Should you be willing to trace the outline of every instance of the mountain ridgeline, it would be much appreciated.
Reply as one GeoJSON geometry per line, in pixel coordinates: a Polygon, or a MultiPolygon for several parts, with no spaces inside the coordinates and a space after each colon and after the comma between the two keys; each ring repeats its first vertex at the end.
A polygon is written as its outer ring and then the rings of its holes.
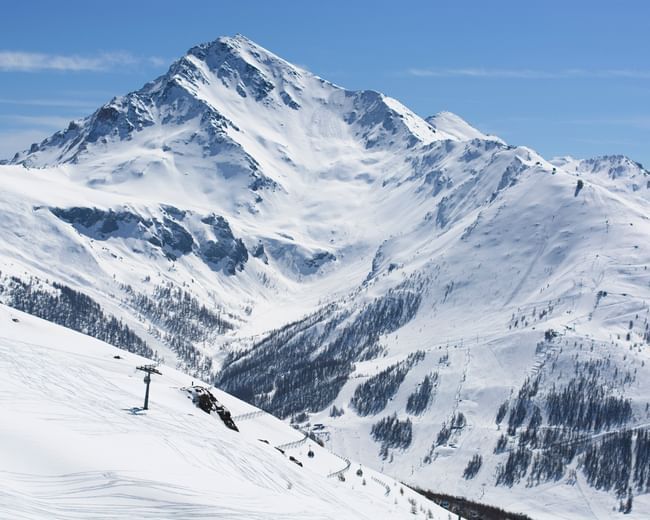
{"type": "Polygon", "coordinates": [[[239,35],[196,46],[140,90],[113,99],[92,114],[16,155],[0,168],[0,269],[0,301],[150,358],[166,361],[302,428],[339,453],[436,493],[505,506],[515,502],[534,518],[555,518],[564,504],[579,518],[589,518],[594,507],[637,514],[650,511],[648,464],[650,426],[650,260],[650,176],[643,166],[623,156],[545,159],[533,150],[483,133],[448,111],[423,119],[393,98],[370,90],[350,91],[320,78],[239,35]]]}

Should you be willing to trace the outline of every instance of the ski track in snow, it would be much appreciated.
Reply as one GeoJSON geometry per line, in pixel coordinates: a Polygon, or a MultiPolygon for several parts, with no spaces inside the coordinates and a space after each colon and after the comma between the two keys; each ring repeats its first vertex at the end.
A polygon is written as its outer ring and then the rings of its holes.
{"type": "Polygon", "coordinates": [[[225,401],[235,417],[248,414],[248,419],[239,424],[240,433],[227,430],[215,415],[209,415],[194,406],[180,387],[189,385],[190,377],[163,366],[151,384],[150,410],[133,413],[143,398],[142,374],[134,369],[146,360],[46,322],[0,307],[0,409],[3,415],[0,432],[0,516],[18,520],[54,518],[65,520],[124,518],[179,519],[218,518],[275,519],[392,518],[411,511],[407,498],[413,498],[426,509],[434,509],[436,519],[446,518],[446,512],[409,490],[398,504],[385,496],[385,486],[375,484],[376,473],[365,467],[370,483],[363,486],[352,477],[346,482],[326,478],[333,470],[335,475],[351,467],[348,459],[344,470],[339,469],[342,459],[309,441],[307,437],[266,414],[257,412],[251,419],[250,406],[214,389],[216,396],[225,401]],[[284,457],[272,446],[258,441],[267,437],[288,452],[284,457]],[[302,469],[288,460],[289,454],[303,460],[302,469]],[[307,443],[316,457],[306,457],[307,443]],[[10,321],[8,317],[20,315],[19,323],[10,321]],[[119,352],[121,359],[112,357],[119,352]]]}

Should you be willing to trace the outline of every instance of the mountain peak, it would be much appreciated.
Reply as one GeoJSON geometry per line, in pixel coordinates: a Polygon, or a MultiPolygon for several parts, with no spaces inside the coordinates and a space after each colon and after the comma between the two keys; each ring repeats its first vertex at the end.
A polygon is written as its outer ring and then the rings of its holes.
{"type": "Polygon", "coordinates": [[[272,76],[288,74],[292,76],[299,75],[299,69],[293,65],[240,33],[234,36],[223,36],[211,41],[192,47],[187,53],[186,57],[193,56],[205,62],[212,71],[218,70],[224,62],[229,63],[240,60],[247,65],[260,70],[272,76]],[[278,74],[283,70],[286,74],[278,74]]]}
{"type": "Polygon", "coordinates": [[[615,192],[633,192],[648,199],[648,190],[650,189],[649,172],[639,163],[624,155],[603,155],[584,159],[578,159],[568,156],[553,158],[550,162],[557,167],[575,175],[584,176],[592,182],[602,185],[615,192]]]}
{"type": "Polygon", "coordinates": [[[477,139],[503,142],[501,139],[495,136],[485,134],[469,124],[469,123],[454,113],[447,111],[442,111],[425,119],[435,130],[449,135],[458,140],[468,140],[477,139]]]}
{"type": "Polygon", "coordinates": [[[571,156],[557,157],[553,158],[550,162],[556,166],[564,168],[569,171],[574,171],[580,173],[604,173],[613,178],[635,174],[648,175],[649,172],[645,169],[643,165],[635,161],[624,155],[605,155],[592,157],[584,159],[577,159],[571,156]]]}
{"type": "MultiPolygon", "coordinates": [[[[140,163],[148,156],[152,162],[160,161],[160,151],[184,156],[197,155],[209,159],[231,179],[233,170],[258,171],[258,164],[247,151],[254,147],[253,142],[274,142],[283,149],[283,165],[298,158],[289,156],[293,145],[285,143],[288,134],[293,133],[292,144],[305,136],[305,129],[310,128],[304,145],[311,149],[319,149],[323,140],[348,135],[366,148],[408,147],[443,139],[455,139],[454,135],[436,130],[398,101],[373,91],[348,91],[291,64],[241,34],[236,34],[197,45],[172,64],[167,72],[135,92],[115,98],[91,115],[14,157],[11,162],[42,166],[86,160],[117,146],[126,149],[129,142],[138,146],[140,163]],[[150,127],[157,127],[156,131],[145,131],[150,127]]],[[[278,170],[278,165],[268,165],[270,170],[278,170]]],[[[145,164],[137,167],[140,172],[145,164]]]]}

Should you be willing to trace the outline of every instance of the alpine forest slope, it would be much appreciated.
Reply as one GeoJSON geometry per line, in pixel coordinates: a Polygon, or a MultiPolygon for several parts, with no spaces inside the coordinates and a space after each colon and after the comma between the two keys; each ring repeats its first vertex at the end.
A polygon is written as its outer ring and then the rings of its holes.
{"type": "Polygon", "coordinates": [[[142,410],[143,372],[136,369],[149,361],[73,331],[0,305],[0,391],[3,419],[0,423],[0,517],[10,519],[87,519],[104,518],[201,519],[361,519],[426,518],[447,520],[448,512],[402,484],[354,462],[337,456],[276,418],[172,368],[159,365],[159,374],[152,374],[149,410],[142,410]]]}
{"type": "Polygon", "coordinates": [[[13,157],[0,170],[0,302],[178,368],[311,433],[332,450],[416,487],[491,504],[538,519],[650,518],[650,243],[650,173],[627,157],[545,159],[532,150],[483,133],[448,111],[423,119],[395,100],[375,91],[348,91],[285,61],[240,35],[193,47],[162,76],[13,157]]]}

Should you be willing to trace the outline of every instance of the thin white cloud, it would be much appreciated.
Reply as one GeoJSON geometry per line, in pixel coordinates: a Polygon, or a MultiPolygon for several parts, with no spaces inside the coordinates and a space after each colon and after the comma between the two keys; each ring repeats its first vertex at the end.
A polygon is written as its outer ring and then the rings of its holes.
{"type": "Polygon", "coordinates": [[[148,61],[152,66],[157,67],[161,67],[169,63],[169,61],[164,58],[157,56],[152,56],[148,58],[148,61]]]}
{"type": "Polygon", "coordinates": [[[30,130],[4,132],[0,133],[0,159],[10,159],[17,151],[28,149],[32,143],[40,142],[51,134],[51,130],[36,130],[28,129],[30,130]]]}
{"type": "Polygon", "coordinates": [[[510,116],[497,119],[497,121],[508,123],[512,122],[517,123],[522,123],[529,125],[540,123],[575,126],[599,126],[603,127],[612,126],[620,126],[641,129],[650,129],[650,115],[641,114],[632,116],[625,115],[619,116],[611,116],[587,118],[578,118],[568,119],[538,116],[510,116]]]}
{"type": "Polygon", "coordinates": [[[576,78],[599,79],[618,78],[641,79],[650,79],[650,70],[636,69],[605,69],[593,70],[576,68],[553,71],[534,69],[480,68],[411,68],[406,71],[408,75],[416,77],[449,77],[523,79],[567,79],[576,78]]]}
{"type": "Polygon", "coordinates": [[[412,68],[407,71],[409,75],[419,77],[463,77],[486,78],[542,78],[553,77],[547,73],[540,71],[528,69],[498,69],[476,68],[429,69],[417,68],[412,68]]]}
{"type": "Polygon", "coordinates": [[[22,99],[0,98],[0,104],[5,105],[37,106],[42,107],[60,107],[69,108],[92,109],[98,108],[96,107],[103,102],[98,101],[94,102],[90,101],[85,101],[66,99],[22,99]]]}
{"type": "Polygon", "coordinates": [[[165,61],[158,57],[141,58],[126,52],[117,52],[103,53],[91,56],[48,54],[17,51],[0,50],[0,71],[9,72],[66,71],[104,71],[123,66],[132,66],[147,63],[154,66],[161,66],[165,61]]]}
{"type": "Polygon", "coordinates": [[[639,115],[641,116],[623,117],[597,118],[591,119],[578,119],[567,121],[567,123],[577,125],[585,125],[618,126],[622,126],[640,129],[650,129],[650,116],[639,115]]]}
{"type": "MultiPolygon", "coordinates": [[[[517,116],[506,116],[493,119],[491,123],[507,128],[514,124],[518,127],[522,125],[529,128],[539,124],[556,126],[581,127],[587,126],[604,128],[611,127],[625,127],[629,129],[642,130],[650,130],[650,114],[639,114],[637,115],[610,115],[599,117],[573,118],[564,118],[560,116],[529,115],[517,116]]],[[[502,131],[498,132],[492,130],[492,133],[499,135],[506,133],[502,131]]]]}
{"type": "Polygon", "coordinates": [[[7,121],[11,123],[23,126],[40,127],[58,129],[64,128],[75,118],[71,117],[51,116],[11,115],[0,115],[0,121],[7,121]]]}
{"type": "Polygon", "coordinates": [[[601,146],[621,147],[626,146],[641,146],[644,144],[639,141],[632,140],[610,139],[596,139],[588,138],[576,137],[571,140],[576,142],[601,146]]]}

